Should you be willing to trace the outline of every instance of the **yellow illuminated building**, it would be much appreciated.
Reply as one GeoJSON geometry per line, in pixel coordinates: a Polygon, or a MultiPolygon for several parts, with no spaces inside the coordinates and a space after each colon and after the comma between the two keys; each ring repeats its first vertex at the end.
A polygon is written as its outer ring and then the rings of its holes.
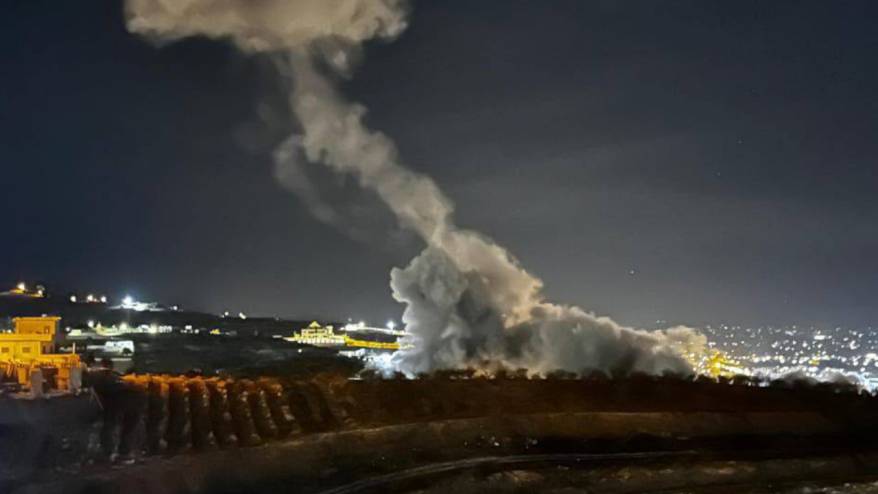
{"type": "Polygon", "coordinates": [[[285,340],[302,344],[326,347],[330,347],[345,346],[345,336],[334,332],[334,327],[330,325],[323,327],[317,321],[313,321],[308,327],[302,329],[298,332],[294,333],[292,337],[286,337],[285,340]]]}
{"type": "Polygon", "coordinates": [[[69,382],[71,370],[80,366],[78,354],[55,354],[55,337],[58,327],[59,317],[19,317],[13,319],[14,325],[14,333],[0,334],[0,364],[4,371],[5,377],[14,377],[22,384],[28,384],[32,370],[46,367],[57,369],[57,383],[59,388],[66,389],[69,382]]]}
{"type": "Polygon", "coordinates": [[[324,347],[345,347],[390,350],[397,350],[401,347],[398,342],[384,342],[355,339],[345,334],[336,333],[332,325],[322,326],[314,320],[308,327],[302,329],[291,337],[284,338],[285,340],[298,343],[324,347]]]}
{"type": "Polygon", "coordinates": [[[34,358],[44,354],[51,354],[54,350],[54,339],[60,317],[20,317],[13,319],[15,330],[10,334],[0,334],[0,359],[5,360],[12,359],[25,360],[34,358]]]}

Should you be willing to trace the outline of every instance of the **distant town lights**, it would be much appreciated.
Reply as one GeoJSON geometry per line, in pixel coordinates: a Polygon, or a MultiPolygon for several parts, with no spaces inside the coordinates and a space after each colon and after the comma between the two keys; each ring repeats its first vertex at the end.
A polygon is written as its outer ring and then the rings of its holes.
{"type": "Polygon", "coordinates": [[[25,292],[27,289],[27,285],[23,282],[19,282],[17,285],[17,289],[22,292],[25,292]]]}
{"type": "Polygon", "coordinates": [[[77,299],[76,295],[71,295],[69,299],[71,303],[76,303],[77,301],[77,299]]]}

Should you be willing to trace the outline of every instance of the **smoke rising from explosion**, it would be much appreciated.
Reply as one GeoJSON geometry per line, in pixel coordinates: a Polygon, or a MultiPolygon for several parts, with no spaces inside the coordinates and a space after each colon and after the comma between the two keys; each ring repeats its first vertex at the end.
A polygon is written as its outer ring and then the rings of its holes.
{"type": "MultiPolygon", "coordinates": [[[[444,369],[476,367],[488,370],[526,368],[531,372],[599,370],[616,374],[678,372],[692,372],[681,352],[700,352],[706,339],[695,331],[682,327],[650,332],[623,327],[607,317],[598,317],[577,307],[552,304],[543,299],[541,280],[527,272],[504,248],[476,232],[458,228],[453,221],[453,204],[430,178],[404,167],[392,139],[363,125],[364,106],[346,101],[338,92],[333,80],[350,75],[360,56],[360,45],[367,40],[390,40],[401,34],[407,26],[408,3],[400,0],[126,0],[127,29],[160,43],[197,35],[230,41],[245,52],[270,54],[291,79],[290,107],[302,126],[302,136],[293,136],[279,147],[276,158],[281,164],[299,152],[309,161],[325,165],[337,173],[353,176],[363,188],[373,191],[392,211],[402,226],[420,235],[427,247],[406,267],[391,270],[393,297],[406,305],[403,317],[412,345],[393,355],[393,367],[408,374],[444,369]]],[[[335,213],[325,209],[314,212],[324,221],[331,222],[335,213]]]]}

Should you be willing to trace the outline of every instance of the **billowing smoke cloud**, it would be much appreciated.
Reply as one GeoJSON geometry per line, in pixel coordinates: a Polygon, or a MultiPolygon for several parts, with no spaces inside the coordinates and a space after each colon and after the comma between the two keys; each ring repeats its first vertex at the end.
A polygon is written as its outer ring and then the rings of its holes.
{"type": "Polygon", "coordinates": [[[609,318],[595,316],[575,307],[552,304],[541,299],[539,280],[528,274],[499,246],[470,232],[452,231],[445,242],[429,247],[404,269],[393,269],[391,282],[396,299],[407,304],[403,319],[414,336],[413,349],[394,355],[396,367],[410,373],[426,372],[437,368],[500,367],[511,369],[526,368],[532,373],[542,374],[559,369],[571,371],[600,370],[615,375],[624,375],[633,372],[659,374],[664,372],[689,373],[691,369],[680,353],[701,354],[706,343],[705,337],[688,328],[678,327],[666,331],[646,332],[622,327],[609,318]]]}
{"type": "MultiPolygon", "coordinates": [[[[428,247],[405,268],[391,271],[393,297],[407,306],[402,319],[410,333],[411,346],[393,355],[395,368],[410,374],[448,368],[525,368],[532,372],[599,370],[619,374],[634,372],[691,372],[691,367],[681,353],[697,353],[704,347],[704,337],[685,327],[649,332],[623,327],[608,318],[595,316],[576,307],[552,304],[543,299],[541,281],[528,272],[502,247],[480,234],[458,228],[452,220],[453,204],[429,178],[402,165],[394,143],[384,134],[368,129],[363,122],[365,107],[345,101],[332,81],[350,74],[358,60],[360,43],[374,39],[393,39],[406,28],[408,3],[401,0],[128,0],[126,6],[128,29],[160,43],[191,36],[204,36],[231,41],[243,51],[271,53],[291,79],[290,107],[302,126],[302,136],[294,136],[277,149],[276,158],[281,163],[298,153],[341,174],[353,175],[361,186],[374,192],[392,211],[402,226],[418,234],[428,247]]],[[[332,222],[333,212],[311,198],[320,219],[332,222]]]]}
{"type": "Polygon", "coordinates": [[[306,48],[315,41],[337,37],[356,44],[374,38],[394,38],[406,28],[407,9],[404,0],[126,0],[127,29],[158,42],[171,41],[194,36],[202,36],[233,41],[240,49],[250,52],[292,51],[306,48]]]}

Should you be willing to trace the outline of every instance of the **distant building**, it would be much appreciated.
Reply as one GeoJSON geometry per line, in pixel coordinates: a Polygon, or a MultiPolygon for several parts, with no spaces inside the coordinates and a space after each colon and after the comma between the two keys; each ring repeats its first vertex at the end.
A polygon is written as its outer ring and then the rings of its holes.
{"type": "Polygon", "coordinates": [[[305,344],[322,347],[343,347],[362,348],[378,350],[399,350],[400,346],[395,337],[394,331],[383,328],[368,328],[365,324],[349,325],[345,328],[345,333],[337,333],[332,325],[322,326],[314,320],[308,327],[302,329],[291,337],[285,337],[284,340],[301,344],[305,344]],[[363,338],[370,332],[385,335],[390,334],[394,336],[391,341],[385,341],[363,338]],[[359,331],[362,336],[356,339],[349,336],[346,331],[355,332],[359,331]]]}
{"type": "Polygon", "coordinates": [[[322,326],[315,320],[307,327],[302,329],[291,337],[284,338],[285,340],[297,343],[325,347],[345,347],[345,335],[335,333],[332,325],[322,326]]]}
{"type": "Polygon", "coordinates": [[[41,298],[45,297],[45,287],[38,285],[32,290],[23,282],[20,282],[14,287],[8,290],[0,292],[0,296],[15,296],[20,297],[41,298]]]}
{"type": "Polygon", "coordinates": [[[131,310],[139,312],[149,311],[150,312],[165,312],[167,309],[155,302],[144,302],[135,300],[130,296],[125,296],[119,305],[111,307],[111,309],[120,310],[131,310]]]}

